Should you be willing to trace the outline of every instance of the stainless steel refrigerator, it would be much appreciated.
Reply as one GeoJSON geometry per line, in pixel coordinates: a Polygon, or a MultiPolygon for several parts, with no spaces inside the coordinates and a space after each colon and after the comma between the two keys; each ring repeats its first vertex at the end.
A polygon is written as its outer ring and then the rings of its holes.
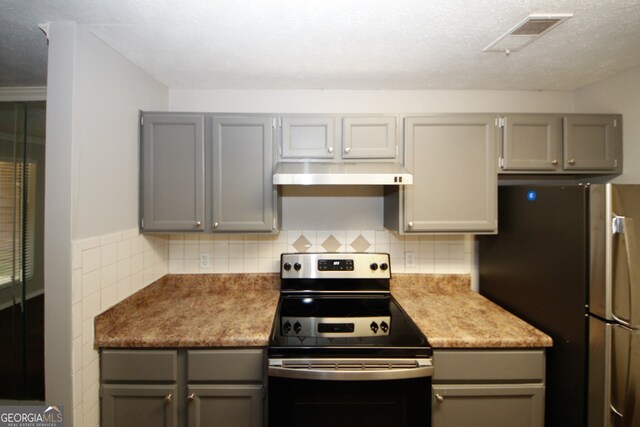
{"type": "Polygon", "coordinates": [[[479,237],[479,287],[482,294],[551,336],[555,344],[547,352],[547,383],[545,397],[545,423],[546,427],[565,426],[621,426],[625,427],[640,426],[640,185],[516,185],[499,187],[499,235],[479,237]]]}

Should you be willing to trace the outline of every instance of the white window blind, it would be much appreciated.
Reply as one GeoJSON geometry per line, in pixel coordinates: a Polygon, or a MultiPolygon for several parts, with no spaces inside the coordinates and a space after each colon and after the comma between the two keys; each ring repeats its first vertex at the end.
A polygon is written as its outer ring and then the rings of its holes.
{"type": "Polygon", "coordinates": [[[13,278],[18,281],[25,281],[31,278],[33,274],[35,219],[35,197],[36,163],[26,163],[23,182],[23,164],[0,160],[0,286],[10,284],[13,278]],[[25,237],[23,242],[23,209],[26,216],[25,221],[25,237]],[[24,246],[25,260],[24,271],[22,271],[23,244],[24,246]],[[23,207],[23,193],[27,204],[23,207]]]}

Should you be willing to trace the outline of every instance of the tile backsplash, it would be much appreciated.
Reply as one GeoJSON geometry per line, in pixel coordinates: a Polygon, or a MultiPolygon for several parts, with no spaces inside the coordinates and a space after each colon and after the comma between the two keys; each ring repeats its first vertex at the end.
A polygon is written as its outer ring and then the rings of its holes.
{"type": "Polygon", "coordinates": [[[74,241],[72,247],[72,369],[74,426],[99,427],[99,366],[98,353],[94,348],[94,317],[167,273],[168,236],[140,235],[137,228],[120,232],[88,239],[74,241]]]}
{"type": "Polygon", "coordinates": [[[405,236],[384,230],[347,230],[333,231],[287,230],[274,235],[236,234],[173,234],[169,236],[169,272],[174,274],[217,273],[258,273],[279,272],[279,255],[284,252],[385,252],[390,254],[392,271],[398,273],[453,274],[467,274],[471,272],[473,261],[473,241],[471,236],[463,235],[445,235],[405,236]]]}

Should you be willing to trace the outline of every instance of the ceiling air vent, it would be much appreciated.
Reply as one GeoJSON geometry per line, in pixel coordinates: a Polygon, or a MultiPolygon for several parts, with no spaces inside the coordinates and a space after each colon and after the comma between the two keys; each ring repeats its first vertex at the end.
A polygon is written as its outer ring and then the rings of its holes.
{"type": "Polygon", "coordinates": [[[573,14],[531,14],[523,19],[508,31],[482,50],[488,52],[500,52],[509,53],[518,51],[539,37],[573,16],[573,14]]]}

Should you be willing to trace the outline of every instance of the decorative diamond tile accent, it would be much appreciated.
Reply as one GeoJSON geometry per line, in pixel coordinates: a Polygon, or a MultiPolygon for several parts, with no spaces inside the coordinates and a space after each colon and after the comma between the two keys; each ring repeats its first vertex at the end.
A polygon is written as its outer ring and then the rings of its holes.
{"type": "Polygon", "coordinates": [[[302,235],[291,245],[299,252],[307,252],[311,246],[312,245],[310,241],[303,235],[302,235]]]}
{"type": "Polygon", "coordinates": [[[351,244],[355,251],[360,252],[365,252],[371,245],[369,241],[361,235],[359,235],[351,244]]]}
{"type": "Polygon", "coordinates": [[[341,244],[333,235],[331,235],[320,245],[328,252],[335,252],[340,248],[341,244]]]}

